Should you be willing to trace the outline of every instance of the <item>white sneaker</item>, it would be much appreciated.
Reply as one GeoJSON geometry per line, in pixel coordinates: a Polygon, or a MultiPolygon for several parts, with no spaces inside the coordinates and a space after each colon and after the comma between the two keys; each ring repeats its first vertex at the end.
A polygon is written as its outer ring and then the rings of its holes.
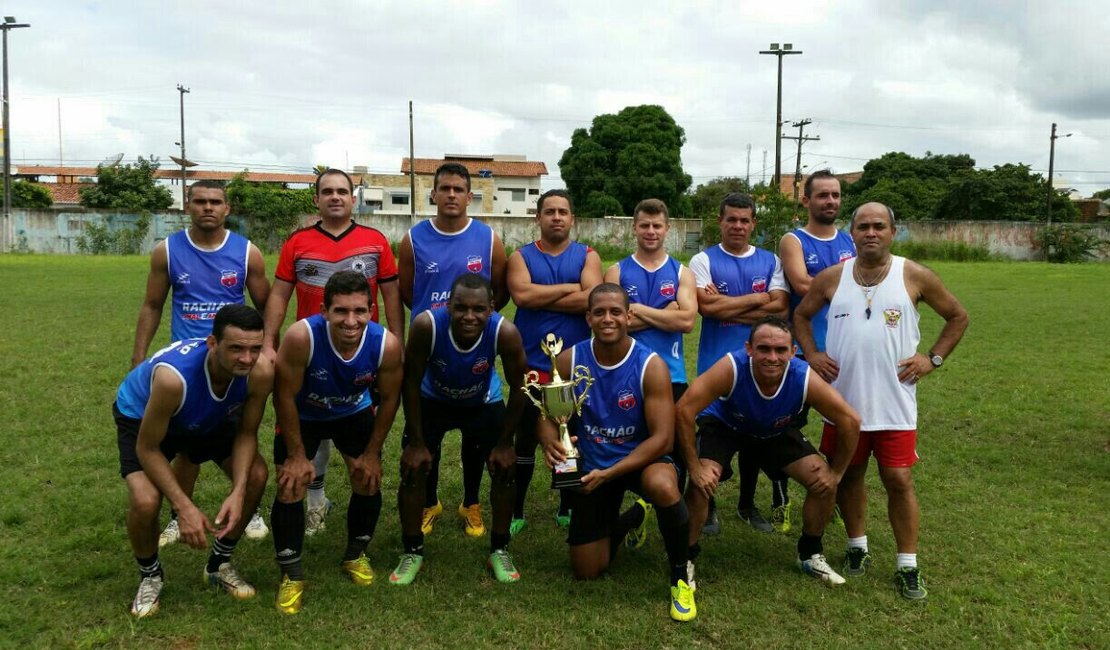
{"type": "Polygon", "coordinates": [[[137,618],[143,618],[152,615],[158,611],[160,602],[160,595],[163,585],[163,580],[162,576],[156,576],[143,578],[140,584],[136,595],[131,607],[131,615],[137,618]]]}
{"type": "Polygon", "coordinates": [[[324,504],[318,507],[309,507],[307,510],[305,532],[306,537],[310,537],[326,530],[326,525],[325,520],[331,509],[333,504],[330,499],[325,499],[324,504]]]}
{"type": "Polygon", "coordinates": [[[260,540],[266,537],[269,531],[259,511],[256,511],[249,522],[244,531],[247,538],[254,540],[260,540]]]}
{"type": "Polygon", "coordinates": [[[799,568],[804,572],[831,586],[837,586],[846,583],[845,579],[837,573],[831,568],[822,554],[814,554],[808,559],[804,561],[800,559],[797,562],[799,568]]]}
{"type": "Polygon", "coordinates": [[[255,597],[256,592],[255,588],[239,575],[229,562],[224,562],[219,566],[217,571],[211,573],[204,569],[204,578],[209,585],[223,588],[229,594],[236,599],[245,600],[255,597]]]}
{"type": "Polygon", "coordinates": [[[177,519],[171,519],[159,536],[158,545],[161,548],[171,545],[179,541],[181,536],[177,519]]]}

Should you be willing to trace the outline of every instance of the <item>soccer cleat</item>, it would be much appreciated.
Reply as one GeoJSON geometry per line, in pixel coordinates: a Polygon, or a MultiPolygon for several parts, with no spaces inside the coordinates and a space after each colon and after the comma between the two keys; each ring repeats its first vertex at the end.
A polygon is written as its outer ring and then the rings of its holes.
{"type": "Polygon", "coordinates": [[[207,583],[212,586],[220,587],[233,597],[240,600],[246,600],[254,597],[256,593],[255,588],[240,576],[230,563],[224,561],[215,572],[204,571],[204,578],[207,583]]]}
{"type": "Polygon", "coordinates": [[[265,538],[269,531],[259,511],[256,511],[250,520],[244,531],[246,537],[253,540],[260,540],[265,538]]]}
{"type": "Polygon", "coordinates": [[[837,586],[846,583],[845,579],[834,571],[828,564],[825,557],[821,554],[814,554],[809,559],[803,560],[799,558],[797,561],[798,567],[804,572],[830,586],[837,586]]]}
{"type": "Polygon", "coordinates": [[[487,562],[488,566],[496,580],[503,583],[512,583],[520,580],[520,575],[509,553],[504,549],[499,549],[490,554],[487,562]]]}
{"type": "Polygon", "coordinates": [[[772,533],[774,530],[772,526],[762,515],[757,508],[745,509],[737,508],[737,516],[755,530],[766,533],[772,533]]]}
{"type": "Polygon", "coordinates": [[[159,536],[158,545],[161,548],[174,544],[180,540],[180,531],[178,521],[175,519],[171,519],[159,536]]]}
{"type": "Polygon", "coordinates": [[[131,615],[137,618],[142,618],[153,615],[158,611],[160,604],[160,595],[163,585],[163,576],[144,577],[141,581],[131,607],[131,615]]]}
{"type": "Polygon", "coordinates": [[[287,576],[284,575],[277,594],[276,607],[280,612],[290,615],[298,613],[303,608],[303,599],[305,584],[304,580],[292,580],[287,576]]]}
{"type": "Polygon", "coordinates": [[[637,549],[643,546],[646,540],[647,535],[646,526],[649,516],[653,510],[653,505],[646,502],[642,499],[637,499],[637,503],[644,509],[644,516],[639,526],[633,528],[626,534],[624,542],[626,547],[633,550],[637,549]]]}
{"type": "Polygon", "coordinates": [[[526,519],[522,518],[513,518],[510,523],[509,531],[511,537],[514,537],[524,530],[527,525],[526,519]]]}
{"type": "Polygon", "coordinates": [[[696,590],[684,581],[680,580],[677,584],[671,587],[671,593],[670,616],[673,620],[683,622],[692,620],[696,617],[697,613],[694,595],[696,590]]]}
{"type": "Polygon", "coordinates": [[[572,511],[569,511],[565,513],[557,513],[555,517],[555,521],[558,528],[565,528],[569,527],[572,515],[572,511]]]}
{"type": "Polygon", "coordinates": [[[429,535],[432,531],[435,523],[444,510],[441,502],[438,501],[432,508],[424,508],[422,518],[421,529],[424,535],[429,535]]]}
{"type": "Polygon", "coordinates": [[[311,537],[326,530],[326,524],[325,520],[333,506],[333,502],[329,499],[325,499],[324,505],[316,507],[309,507],[307,510],[305,530],[305,537],[311,537]]]}
{"type": "Polygon", "coordinates": [[[849,548],[847,551],[843,568],[844,575],[851,577],[860,577],[865,575],[867,570],[871,563],[871,557],[867,550],[860,548],[849,548]]]}
{"type": "Polygon", "coordinates": [[[783,534],[787,534],[791,529],[790,513],[793,502],[788,502],[779,506],[773,506],[771,512],[771,518],[770,522],[773,530],[778,533],[783,534]]]}
{"type": "Polygon", "coordinates": [[[486,531],[482,517],[481,508],[480,504],[476,503],[469,506],[460,505],[458,509],[458,516],[463,520],[465,528],[465,532],[467,536],[475,538],[482,537],[486,531]]]}
{"type": "Polygon", "coordinates": [[[895,583],[902,597],[911,600],[924,600],[927,596],[927,591],[925,587],[923,578],[918,567],[902,567],[895,572],[895,583]]]}
{"type": "Polygon", "coordinates": [[[407,585],[414,581],[417,574],[421,569],[424,557],[414,553],[406,553],[401,555],[400,561],[389,577],[390,584],[397,585],[407,585]]]}
{"type": "Polygon", "coordinates": [[[721,530],[720,522],[716,507],[711,507],[702,529],[702,533],[707,536],[715,536],[720,534],[721,530]]]}
{"type": "Polygon", "coordinates": [[[353,560],[346,560],[341,563],[341,567],[355,585],[360,586],[369,586],[373,583],[374,573],[366,555],[363,553],[353,560]]]}

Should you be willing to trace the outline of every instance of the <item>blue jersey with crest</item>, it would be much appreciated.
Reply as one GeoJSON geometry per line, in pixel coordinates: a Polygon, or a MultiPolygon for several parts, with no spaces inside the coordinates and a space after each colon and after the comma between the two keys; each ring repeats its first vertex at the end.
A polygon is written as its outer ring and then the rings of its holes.
{"type": "MultiPolygon", "coordinates": [[[[619,262],[620,276],[620,283],[628,295],[630,302],[642,304],[655,309],[664,309],[677,300],[681,266],[679,262],[668,256],[662,266],[654,271],[650,271],[643,267],[632,255],[619,262]]],[[[651,327],[645,329],[628,333],[631,337],[643,343],[658,354],[666,363],[670,371],[672,383],[687,383],[682,332],[669,332],[651,327]]]]}
{"type": "Polygon", "coordinates": [[[752,374],[751,359],[744,351],[735,351],[728,354],[734,370],[733,388],[728,395],[713,402],[701,414],[713,416],[735,432],[758,438],[769,438],[783,433],[790,425],[793,416],[803,409],[807,393],[809,366],[805,361],[795,357],[790,360],[783,378],[776,392],[768,397],[761,393],[752,374]]]}
{"type": "Polygon", "coordinates": [[[444,233],[434,227],[432,220],[428,219],[411,228],[409,232],[414,258],[413,294],[410,321],[424,311],[446,305],[455,279],[465,273],[474,273],[491,280],[493,232],[490,226],[474,219],[462,230],[456,233],[444,233]]]}
{"type": "MultiPolygon", "coordinates": [[[[771,252],[754,246],[751,254],[739,256],[728,253],[719,244],[706,250],[712,281],[720,295],[731,296],[742,296],[754,293],[764,293],[770,290],[778,263],[777,257],[771,252]]],[[[697,373],[702,374],[716,362],[730,352],[742,347],[748,339],[751,326],[745,323],[708,318],[703,318],[698,350],[697,373]]]]}
{"type": "MultiPolygon", "coordinates": [[[[593,354],[592,338],[574,345],[571,360],[572,367],[583,364],[595,380],[583,403],[581,415],[574,418],[572,435],[578,436],[577,447],[581,454],[582,472],[611,467],[632,452],[649,434],[644,407],[643,379],[649,359],[656,354],[645,345],[634,340],[623,360],[611,367],[601,366],[593,354]]],[[[583,382],[574,390],[577,398],[586,387],[583,382]]]]}
{"type": "Polygon", "coordinates": [[[215,250],[204,250],[196,247],[189,238],[187,229],[168,236],[166,245],[169,280],[172,288],[171,337],[176,341],[192,338],[203,338],[210,335],[216,312],[226,304],[243,304],[248,261],[249,241],[238,234],[227,232],[224,242],[215,250]]]}
{"type": "Polygon", "coordinates": [[[494,366],[497,350],[497,341],[503,318],[498,312],[491,313],[484,330],[474,344],[467,350],[460,349],[454,340],[450,327],[450,315],[448,307],[439,307],[428,312],[432,322],[432,345],[421,387],[421,394],[430,399],[461,405],[471,406],[502,401],[502,385],[494,366]]]}
{"type": "MultiPolygon", "coordinates": [[[[554,333],[556,337],[563,339],[564,349],[590,337],[590,330],[583,314],[573,314],[548,310],[518,307],[514,321],[521,334],[529,368],[550,372],[552,362],[539,346],[548,333],[554,333]]],[[[532,283],[546,285],[579,283],[589,250],[586,245],[572,241],[560,255],[554,257],[542,251],[535,241],[519,249],[529,271],[532,283]]]]}
{"type": "MultiPolygon", "coordinates": [[[[792,232],[801,245],[807,273],[812,278],[825,269],[855,257],[856,251],[853,240],[847,233],[839,231],[830,239],[820,239],[808,233],[801,227],[792,232]]],[[[827,320],[828,304],[824,304],[811,320],[814,340],[818,351],[824,352],[828,327],[827,320]]],[[[801,301],[802,297],[792,292],[790,298],[791,314],[801,301]]],[[[802,356],[800,347],[797,353],[802,356]]]]}
{"type": "Polygon", "coordinates": [[[183,387],[182,401],[170,419],[166,436],[200,436],[209,434],[219,428],[230,415],[241,408],[247,396],[247,377],[233,377],[224,394],[218,397],[213,392],[206,362],[209,352],[205,339],[190,339],[175,342],[157,352],[153,356],[130,371],[118,389],[116,399],[117,408],[126,417],[141,420],[150,397],[154,371],[159,368],[172,372],[181,380],[183,387]]]}
{"type": "Polygon", "coordinates": [[[380,325],[371,321],[367,323],[362,339],[351,360],[344,360],[335,350],[328,332],[328,324],[323,314],[318,314],[300,321],[307,325],[310,344],[310,358],[304,374],[304,382],[295,399],[300,419],[308,421],[327,421],[345,417],[373,406],[369,389],[375,380],[385,351],[386,330],[380,325]]]}

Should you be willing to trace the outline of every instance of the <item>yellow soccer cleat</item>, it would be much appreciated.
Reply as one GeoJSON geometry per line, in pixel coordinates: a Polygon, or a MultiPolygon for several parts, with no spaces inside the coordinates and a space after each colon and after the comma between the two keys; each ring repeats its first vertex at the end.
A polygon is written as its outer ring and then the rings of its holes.
{"type": "Polygon", "coordinates": [[[341,567],[355,585],[364,587],[373,584],[374,572],[365,554],[361,554],[355,559],[341,562],[341,567]]]}
{"type": "Polygon", "coordinates": [[[303,599],[305,584],[303,580],[292,581],[288,576],[284,576],[278,591],[276,606],[278,610],[284,614],[292,615],[300,612],[303,606],[303,599]]]}
{"type": "Polygon", "coordinates": [[[470,506],[464,506],[460,504],[458,511],[458,515],[464,521],[466,535],[470,537],[476,538],[484,536],[486,531],[482,516],[480,504],[476,503],[470,506]]]}

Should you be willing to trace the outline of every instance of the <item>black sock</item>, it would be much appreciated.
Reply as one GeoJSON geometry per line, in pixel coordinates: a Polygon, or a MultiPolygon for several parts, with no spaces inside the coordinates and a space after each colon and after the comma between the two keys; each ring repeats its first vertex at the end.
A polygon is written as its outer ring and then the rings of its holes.
{"type": "Polygon", "coordinates": [[[749,456],[752,460],[738,459],[739,483],[739,491],[738,510],[753,510],[755,507],[755,494],[758,480],[759,470],[758,464],[754,460],[754,454],[749,456]]]}
{"type": "Polygon", "coordinates": [[[565,516],[570,514],[570,500],[568,496],[569,490],[560,490],[560,496],[558,510],[558,516],[565,516]]]}
{"type": "Polygon", "coordinates": [[[637,500],[625,512],[620,515],[612,527],[610,535],[610,559],[615,558],[618,551],[629,531],[641,525],[646,517],[646,512],[637,500]]]}
{"type": "Polygon", "coordinates": [[[660,532],[663,538],[671,573],[671,584],[676,585],[678,581],[687,579],[687,561],[689,557],[689,514],[684,500],[680,499],[677,503],[667,507],[656,507],[656,514],[660,532]]]}
{"type": "Polygon", "coordinates": [[[785,478],[772,480],[772,507],[775,508],[787,505],[790,500],[788,492],[788,487],[789,479],[785,478]]]}
{"type": "Polygon", "coordinates": [[[421,532],[413,535],[402,535],[402,541],[405,553],[423,556],[424,552],[424,534],[421,532]]]}
{"type": "Polygon", "coordinates": [[[382,507],[382,497],[380,493],[372,495],[363,495],[352,493],[347,510],[347,522],[348,542],[343,561],[355,560],[360,554],[364,553],[375,531],[382,507]]]}
{"type": "Polygon", "coordinates": [[[275,500],[271,510],[271,526],[277,561],[283,574],[288,576],[292,580],[304,580],[301,563],[301,557],[303,548],[305,521],[304,502],[285,503],[275,500]]]}
{"type": "Polygon", "coordinates": [[[441,449],[437,447],[434,451],[431,465],[427,473],[425,483],[425,508],[431,508],[435,506],[439,503],[438,492],[439,475],[441,456],[441,449]]]}
{"type": "Polygon", "coordinates": [[[490,550],[491,553],[495,551],[506,549],[511,537],[509,533],[491,533],[490,550]]]}
{"type": "Polygon", "coordinates": [[[171,521],[172,520],[176,520],[178,516],[177,510],[171,507],[170,512],[171,521]]]}
{"type": "Polygon", "coordinates": [[[140,574],[142,578],[153,577],[160,577],[164,575],[159,560],[157,550],[154,555],[148,558],[135,558],[139,566],[140,574]]]}
{"type": "Polygon", "coordinates": [[[701,552],[701,548],[699,542],[689,546],[688,549],[688,560],[692,562],[696,561],[701,552]]]}
{"type": "Polygon", "coordinates": [[[822,535],[808,535],[804,533],[800,537],[797,546],[799,558],[805,561],[814,555],[823,553],[822,535]]]}
{"type": "Polygon", "coordinates": [[[460,451],[462,466],[464,494],[462,504],[468,506],[479,503],[479,495],[482,478],[485,472],[485,457],[478,436],[464,437],[462,441],[462,447],[460,451]]]}
{"type": "Polygon", "coordinates": [[[515,495],[513,517],[519,519],[523,519],[526,496],[534,473],[535,463],[535,456],[525,456],[519,455],[519,450],[515,467],[515,477],[516,491],[515,495]]]}
{"type": "Polygon", "coordinates": [[[308,490],[318,490],[324,488],[325,484],[326,474],[318,474],[314,479],[308,486],[308,490]]]}
{"type": "Polygon", "coordinates": [[[218,538],[214,540],[208,559],[206,568],[209,573],[213,573],[217,571],[220,565],[230,561],[230,557],[236,546],[239,541],[238,539],[224,538],[218,538]]]}

